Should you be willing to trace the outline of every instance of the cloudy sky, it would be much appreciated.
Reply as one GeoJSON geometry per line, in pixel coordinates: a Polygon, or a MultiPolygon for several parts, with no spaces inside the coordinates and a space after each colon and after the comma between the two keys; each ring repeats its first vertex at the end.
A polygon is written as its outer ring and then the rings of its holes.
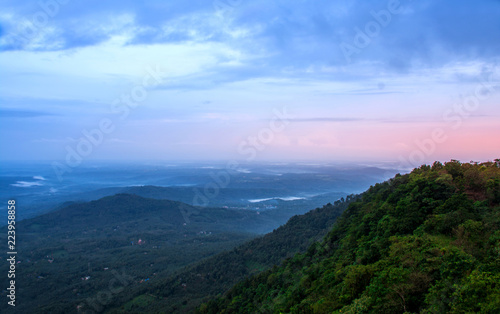
{"type": "Polygon", "coordinates": [[[67,160],[69,155],[86,160],[110,159],[151,160],[218,159],[267,160],[372,160],[421,162],[439,159],[486,160],[500,157],[500,0],[465,1],[391,0],[375,1],[331,0],[263,1],[259,0],[125,1],[66,0],[14,1],[2,0],[0,16],[0,119],[1,159],[67,160]]]}

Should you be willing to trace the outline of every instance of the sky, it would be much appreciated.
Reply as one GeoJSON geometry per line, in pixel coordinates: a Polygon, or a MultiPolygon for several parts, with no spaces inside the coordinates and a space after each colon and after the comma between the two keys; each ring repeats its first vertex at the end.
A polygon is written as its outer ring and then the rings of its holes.
{"type": "Polygon", "coordinates": [[[246,160],[394,161],[414,166],[435,160],[487,161],[500,156],[500,1],[372,0],[287,1],[283,0],[123,1],[65,0],[18,1],[0,0],[0,160],[51,160],[72,167],[88,160],[246,160]]]}

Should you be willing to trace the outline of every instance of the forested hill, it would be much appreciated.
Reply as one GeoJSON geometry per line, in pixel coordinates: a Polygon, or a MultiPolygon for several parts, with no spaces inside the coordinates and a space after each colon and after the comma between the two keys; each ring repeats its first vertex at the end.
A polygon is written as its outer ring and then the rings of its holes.
{"type": "MultiPolygon", "coordinates": [[[[77,308],[83,313],[99,312],[115,300],[133,293],[145,286],[168,278],[179,269],[223,251],[229,250],[276,226],[273,217],[250,210],[237,210],[221,208],[199,208],[175,201],[148,199],[136,195],[118,194],[90,202],[67,204],[59,209],[37,217],[18,222],[15,227],[19,251],[16,259],[20,265],[17,269],[15,280],[19,287],[16,293],[22,301],[15,305],[19,313],[77,313],[77,308]],[[131,280],[126,282],[126,289],[107,299],[96,299],[109,289],[109,284],[117,272],[125,273],[131,280]]],[[[7,227],[2,227],[0,234],[0,240],[7,244],[7,227]]],[[[8,273],[9,263],[0,263],[0,272],[8,273]]],[[[9,305],[5,302],[0,304],[0,313],[6,312],[9,305]]]]}
{"type": "Polygon", "coordinates": [[[187,267],[168,279],[146,287],[134,295],[125,295],[118,296],[114,303],[110,305],[109,313],[191,313],[204,301],[222,294],[245,277],[261,272],[281,263],[284,259],[292,257],[299,252],[305,252],[310,245],[323,238],[331,228],[335,221],[347,207],[350,202],[355,200],[358,196],[349,195],[346,200],[342,199],[311,211],[303,215],[294,216],[284,225],[270,233],[241,245],[231,250],[209,258],[195,265],[187,267]]]}
{"type": "Polygon", "coordinates": [[[384,183],[371,187],[359,201],[351,203],[322,242],[312,244],[306,253],[296,255],[279,266],[247,279],[233,287],[222,297],[202,305],[198,311],[202,313],[369,313],[463,313],[467,312],[500,313],[500,159],[494,162],[462,164],[456,160],[443,164],[437,162],[430,166],[423,166],[406,175],[396,177],[384,183]]]}

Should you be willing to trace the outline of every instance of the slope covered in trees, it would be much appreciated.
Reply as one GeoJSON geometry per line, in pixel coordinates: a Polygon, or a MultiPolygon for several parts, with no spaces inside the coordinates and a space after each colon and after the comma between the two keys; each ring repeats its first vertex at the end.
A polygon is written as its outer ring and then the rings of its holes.
{"type": "Polygon", "coordinates": [[[246,279],[232,288],[222,297],[204,304],[197,310],[201,313],[286,313],[369,313],[461,313],[468,312],[499,313],[500,302],[500,159],[494,162],[462,164],[456,160],[443,164],[437,162],[430,166],[423,166],[406,175],[396,177],[384,183],[373,186],[358,201],[351,203],[322,242],[311,245],[306,253],[297,255],[287,260],[280,266],[246,279]]]}
{"type": "MultiPolygon", "coordinates": [[[[98,312],[119,297],[132,294],[144,285],[167,278],[175,271],[193,263],[223,251],[231,249],[257,236],[257,232],[271,228],[274,223],[273,219],[263,214],[257,215],[256,211],[218,208],[198,208],[179,202],[149,199],[133,195],[119,194],[91,202],[75,203],[37,217],[21,221],[16,224],[17,246],[19,250],[16,261],[20,263],[17,268],[16,276],[18,303],[15,308],[22,313],[75,313],[77,308],[82,312],[98,312]],[[118,275],[129,280],[122,280],[122,286],[118,285],[113,290],[121,293],[110,293],[110,284],[118,275]]],[[[7,227],[3,227],[0,238],[3,243],[7,243],[7,227]]],[[[0,272],[7,273],[10,263],[0,263],[0,272]]],[[[9,305],[5,302],[0,305],[0,312],[5,311],[9,305]]],[[[2,279],[4,287],[8,280],[6,276],[2,279]]]]}
{"type": "Polygon", "coordinates": [[[286,224],[260,238],[255,239],[236,248],[209,258],[197,264],[189,267],[168,279],[144,288],[140,293],[135,294],[132,298],[128,295],[118,296],[116,300],[111,307],[110,313],[190,313],[205,300],[215,297],[226,291],[239,281],[248,276],[261,272],[281,263],[284,259],[292,257],[299,252],[305,252],[310,245],[324,237],[331,228],[335,221],[347,207],[348,203],[354,200],[355,196],[348,196],[346,201],[343,199],[316,209],[305,214],[292,217],[286,224]]]}
{"type": "MultiPolygon", "coordinates": [[[[257,238],[259,234],[276,227],[276,220],[285,216],[283,211],[270,210],[261,212],[239,209],[195,207],[175,201],[150,199],[131,194],[118,194],[95,201],[67,204],[56,210],[37,217],[21,221],[16,224],[19,252],[16,258],[20,264],[16,274],[17,294],[22,301],[15,306],[20,312],[53,313],[65,313],[78,312],[89,313],[114,310],[127,312],[178,311],[192,311],[209,297],[222,293],[246,276],[265,270],[298,252],[304,252],[310,244],[322,238],[332,226],[334,221],[346,207],[345,202],[325,206],[305,215],[293,217],[288,225],[279,228],[273,233],[257,238]],[[244,242],[258,238],[240,247],[244,242]]],[[[6,243],[7,227],[3,227],[0,237],[6,243]]],[[[9,263],[1,263],[0,270],[7,272],[9,263]]],[[[0,313],[9,306],[5,301],[0,307],[0,313]]]]}

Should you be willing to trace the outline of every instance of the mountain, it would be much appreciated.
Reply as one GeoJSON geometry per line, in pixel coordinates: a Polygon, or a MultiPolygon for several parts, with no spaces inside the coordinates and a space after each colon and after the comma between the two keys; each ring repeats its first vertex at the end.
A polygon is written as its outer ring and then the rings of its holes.
{"type": "MultiPolygon", "coordinates": [[[[262,209],[259,199],[286,200],[268,207],[276,207],[295,214],[301,214],[332,201],[331,194],[336,194],[334,200],[352,193],[360,193],[372,184],[388,178],[401,170],[392,169],[390,164],[380,165],[385,168],[379,168],[368,165],[342,164],[264,163],[255,163],[241,164],[239,169],[228,169],[226,163],[180,163],[176,165],[168,165],[141,163],[94,162],[76,168],[70,173],[66,173],[63,181],[55,175],[53,167],[49,164],[35,164],[19,162],[5,164],[0,170],[0,199],[4,201],[18,199],[23,210],[16,215],[17,221],[34,217],[53,210],[65,202],[86,202],[117,194],[135,194],[146,198],[163,199],[178,201],[195,206],[240,208],[247,209],[262,209]]],[[[7,213],[0,211],[0,226],[6,224],[7,213]]],[[[287,215],[281,224],[285,223],[292,215],[287,215]]]]}
{"type": "Polygon", "coordinates": [[[389,181],[375,185],[349,206],[322,241],[312,244],[305,253],[297,254],[280,265],[239,282],[222,296],[199,307],[198,313],[409,313],[499,313],[500,306],[500,159],[494,162],[476,163],[463,163],[454,160],[443,165],[437,162],[430,166],[423,166],[406,175],[398,175],[389,181]]]}
{"type": "Polygon", "coordinates": [[[219,295],[244,278],[268,269],[280,264],[284,260],[291,257],[298,252],[305,252],[309,245],[322,238],[330,229],[337,218],[355,197],[350,195],[346,201],[336,201],[334,205],[329,204],[311,211],[303,215],[294,216],[284,225],[270,233],[239,246],[232,250],[216,255],[184,269],[168,279],[146,287],[139,293],[132,296],[122,295],[113,304],[108,313],[152,313],[156,312],[167,313],[190,313],[205,300],[219,295]]]}
{"type": "MultiPolygon", "coordinates": [[[[110,283],[122,278],[123,286],[117,285],[115,291],[122,289],[122,294],[132,294],[144,284],[150,284],[162,278],[167,278],[176,270],[225,250],[229,250],[273,228],[275,223],[272,217],[249,210],[235,210],[220,208],[199,208],[175,201],[147,199],[136,195],[120,194],[90,202],[74,203],[38,217],[17,222],[16,227],[17,266],[16,279],[18,302],[15,309],[27,313],[70,313],[86,307],[88,311],[97,311],[112,301],[100,297],[109,295],[110,283]]],[[[0,236],[0,240],[7,244],[7,227],[3,227],[0,236]]],[[[9,265],[5,262],[0,264],[0,272],[7,273],[9,265]]],[[[1,302],[0,311],[5,310],[8,302],[1,302]]]]}

